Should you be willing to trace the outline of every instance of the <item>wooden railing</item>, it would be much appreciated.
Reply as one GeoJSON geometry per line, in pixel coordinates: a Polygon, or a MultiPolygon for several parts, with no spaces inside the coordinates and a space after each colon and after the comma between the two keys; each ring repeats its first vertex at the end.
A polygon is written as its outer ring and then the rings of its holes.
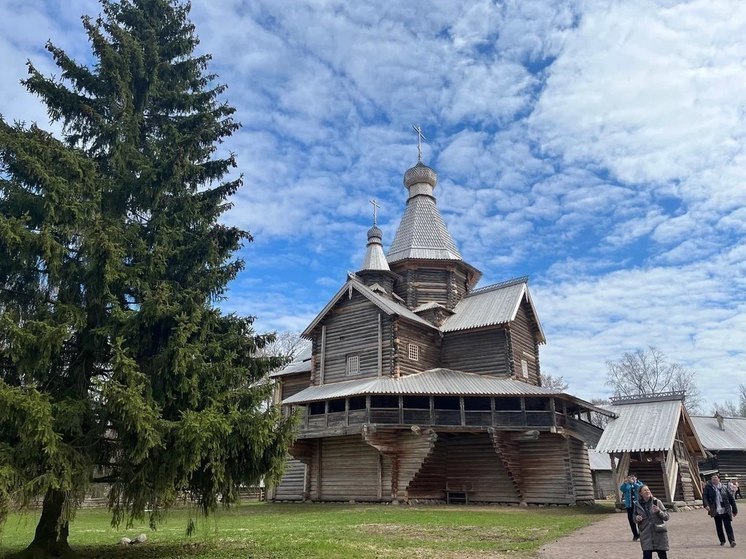
{"type": "Polygon", "coordinates": [[[560,413],[549,411],[529,411],[515,410],[511,411],[483,410],[458,410],[394,408],[371,408],[316,414],[309,414],[307,409],[301,424],[303,433],[317,433],[328,429],[361,426],[365,424],[434,426],[491,427],[511,429],[533,429],[550,430],[558,426],[585,423],[564,416],[560,413]]]}

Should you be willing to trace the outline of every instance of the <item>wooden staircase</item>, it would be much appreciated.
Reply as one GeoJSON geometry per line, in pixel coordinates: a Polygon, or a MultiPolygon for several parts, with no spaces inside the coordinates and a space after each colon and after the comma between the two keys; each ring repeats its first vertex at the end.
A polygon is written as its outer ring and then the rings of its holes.
{"type": "Polygon", "coordinates": [[[508,475],[511,480],[521,503],[525,503],[523,488],[523,479],[521,473],[521,465],[519,445],[514,441],[509,433],[494,430],[490,429],[490,436],[494,447],[508,475]]]}

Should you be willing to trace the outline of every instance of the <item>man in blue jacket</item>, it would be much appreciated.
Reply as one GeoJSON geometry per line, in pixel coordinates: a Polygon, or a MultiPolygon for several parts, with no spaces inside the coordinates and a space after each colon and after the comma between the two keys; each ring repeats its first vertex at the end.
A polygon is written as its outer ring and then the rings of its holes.
{"type": "Polygon", "coordinates": [[[639,490],[644,484],[636,478],[635,474],[630,474],[624,483],[620,485],[619,489],[622,494],[624,504],[627,512],[628,520],[633,536],[633,541],[637,541],[639,539],[639,535],[636,523],[634,519],[634,507],[639,498],[639,490]]]}

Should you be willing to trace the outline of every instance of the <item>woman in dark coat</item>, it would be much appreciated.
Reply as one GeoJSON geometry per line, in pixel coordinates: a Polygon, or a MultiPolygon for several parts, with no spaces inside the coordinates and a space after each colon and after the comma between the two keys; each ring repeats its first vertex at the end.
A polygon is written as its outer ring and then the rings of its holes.
{"type": "Polygon", "coordinates": [[[666,521],[670,520],[669,515],[661,502],[653,496],[648,486],[643,486],[639,492],[640,497],[635,506],[635,519],[638,524],[640,537],[640,542],[643,553],[643,559],[652,559],[655,550],[659,559],[667,559],[667,553],[669,546],[666,521]]]}

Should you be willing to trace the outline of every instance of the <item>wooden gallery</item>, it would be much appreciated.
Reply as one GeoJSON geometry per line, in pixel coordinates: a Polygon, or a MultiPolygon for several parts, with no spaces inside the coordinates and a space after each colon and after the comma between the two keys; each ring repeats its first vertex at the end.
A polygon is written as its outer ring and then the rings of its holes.
{"type": "Polygon", "coordinates": [[[548,503],[573,504],[595,499],[587,449],[598,441],[602,431],[590,423],[590,412],[614,415],[576,397],[541,386],[539,347],[545,340],[525,277],[475,289],[481,273],[463,260],[437,208],[434,193],[438,175],[420,161],[403,175],[409,200],[389,252],[384,255],[381,230],[375,225],[369,230],[367,248],[361,270],[348,276],[347,281],[301,335],[311,341],[310,349],[274,376],[278,383],[277,399],[287,410],[300,409],[301,425],[282,481],[268,495],[273,500],[420,502],[548,503]]]}

